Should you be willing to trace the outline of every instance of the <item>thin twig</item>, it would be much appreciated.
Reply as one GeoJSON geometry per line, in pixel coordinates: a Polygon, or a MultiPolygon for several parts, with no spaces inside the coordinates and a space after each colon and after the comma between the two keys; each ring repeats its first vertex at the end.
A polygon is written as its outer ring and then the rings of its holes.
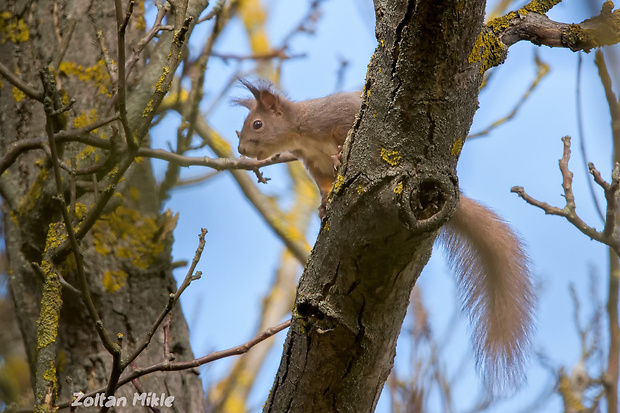
{"type": "Polygon", "coordinates": [[[298,159],[290,153],[277,154],[263,160],[259,160],[245,157],[235,158],[220,158],[198,157],[193,157],[181,155],[161,149],[139,148],[136,156],[160,159],[185,167],[190,166],[203,166],[212,168],[218,170],[226,170],[239,169],[252,171],[258,168],[275,164],[290,162],[298,159]]]}
{"type": "MultiPolygon", "coordinates": [[[[514,186],[511,191],[517,194],[528,203],[541,209],[548,214],[560,216],[564,217],[580,231],[592,239],[596,240],[609,246],[620,257],[620,237],[616,234],[603,232],[599,232],[594,228],[586,224],[578,215],[576,211],[575,199],[572,188],[572,179],[573,175],[568,168],[568,164],[570,157],[570,137],[567,136],[562,139],[564,143],[564,152],[562,157],[559,162],[563,180],[564,196],[566,200],[566,206],[563,208],[558,208],[537,200],[528,195],[522,187],[514,186]]],[[[612,183],[615,179],[619,182],[611,190],[605,190],[607,198],[616,194],[620,185],[620,166],[616,166],[614,170],[612,183]]],[[[608,207],[614,210],[612,214],[615,219],[617,207],[616,201],[612,200],[610,205],[608,198],[608,207]]],[[[593,173],[595,180],[599,178],[593,173]]]]}
{"type": "Polygon", "coordinates": [[[205,21],[211,20],[214,17],[220,14],[221,13],[226,2],[226,0],[218,0],[218,2],[209,13],[202,18],[199,19],[196,24],[199,24],[205,21]]]}
{"type": "Polygon", "coordinates": [[[121,0],[115,0],[115,6],[118,32],[117,36],[118,70],[117,88],[118,106],[121,122],[124,131],[127,144],[130,149],[134,149],[140,145],[135,141],[128,122],[126,108],[126,87],[125,66],[126,62],[125,55],[125,33],[127,25],[133,11],[134,4],[133,0],[129,2],[125,18],[123,18],[122,11],[122,5],[121,0]]]}
{"type": "Polygon", "coordinates": [[[612,172],[612,183],[610,184],[605,181],[601,176],[599,171],[594,167],[593,163],[589,163],[588,166],[590,172],[593,176],[595,182],[603,188],[607,204],[605,220],[605,224],[603,232],[603,236],[611,237],[616,227],[616,217],[618,213],[618,202],[616,196],[620,187],[620,165],[616,163],[612,172]]]}
{"type": "Polygon", "coordinates": [[[138,345],[136,347],[132,354],[122,361],[122,369],[125,369],[149,344],[153,336],[163,321],[170,312],[184,290],[189,286],[191,282],[200,278],[201,276],[201,272],[193,273],[199,261],[205,245],[205,237],[207,233],[207,230],[203,228],[199,236],[199,243],[192,263],[183,281],[175,293],[170,294],[168,302],[165,307],[147,333],[143,341],[138,345]]]}
{"type": "MultiPolygon", "coordinates": [[[[88,136],[90,132],[109,123],[118,119],[118,115],[115,115],[93,123],[84,127],[68,131],[62,130],[54,134],[54,138],[57,143],[61,143],[69,141],[76,141],[100,148],[108,148],[110,144],[107,140],[88,136]]],[[[6,153],[0,159],[0,175],[9,167],[13,164],[19,155],[30,150],[37,149],[41,149],[48,141],[48,137],[41,137],[37,138],[32,138],[22,139],[11,144],[7,149],[6,153]]]]}
{"type": "MultiPolygon", "coordinates": [[[[81,294],[80,290],[76,288],[64,279],[62,275],[52,263],[52,271],[58,276],[60,284],[64,287],[69,291],[80,296],[81,294]]],[[[31,264],[35,269],[44,281],[46,275],[44,271],[38,263],[33,262],[31,264]]]]}
{"type": "Polygon", "coordinates": [[[40,102],[43,102],[43,92],[37,90],[33,87],[29,85],[12,72],[0,61],[0,73],[10,82],[16,87],[23,92],[28,96],[40,102]]]}
{"type": "MultiPolygon", "coordinates": [[[[177,139],[175,153],[183,155],[190,146],[194,134],[196,121],[199,111],[199,104],[202,100],[204,83],[207,66],[212,50],[214,43],[219,36],[223,25],[221,14],[218,14],[215,21],[210,35],[205,43],[204,47],[199,57],[193,65],[193,70],[196,75],[192,79],[192,84],[190,94],[188,99],[190,107],[190,111],[184,115],[180,125],[177,131],[177,139]]],[[[159,196],[161,200],[166,198],[169,190],[175,186],[179,176],[179,166],[173,163],[168,165],[165,176],[159,188],[159,196]]]]}
{"type": "MultiPolygon", "coordinates": [[[[245,354],[253,347],[290,326],[291,321],[288,320],[276,326],[267,329],[253,339],[241,345],[220,351],[216,351],[197,359],[187,361],[173,362],[166,360],[143,369],[136,369],[120,379],[117,385],[117,389],[123,385],[145,375],[158,371],[174,371],[185,370],[203,365],[223,358],[245,354]]],[[[85,394],[84,397],[91,397],[106,390],[104,389],[98,389],[85,394]]],[[[70,406],[71,401],[68,401],[58,404],[58,409],[63,409],[70,406]]]]}
{"type": "MultiPolygon", "coordinates": [[[[117,341],[116,345],[118,350],[112,353],[113,360],[112,361],[112,367],[108,381],[107,387],[105,393],[105,401],[110,396],[114,394],[115,391],[118,386],[118,382],[123,371],[123,369],[121,366],[121,355],[123,335],[122,333],[117,333],[117,341]]],[[[108,412],[109,408],[106,403],[105,405],[101,406],[100,413],[108,412]]]]}
{"type": "Polygon", "coordinates": [[[58,48],[52,60],[51,66],[54,70],[58,70],[59,66],[63,59],[68,49],[69,45],[71,39],[75,28],[77,24],[77,19],[72,17],[69,21],[68,27],[66,31],[63,35],[62,39],[58,48]]]}
{"type": "Polygon", "coordinates": [[[251,54],[247,55],[229,54],[214,52],[210,56],[222,59],[225,63],[229,60],[241,61],[248,60],[268,60],[273,59],[288,60],[293,59],[304,58],[308,55],[304,54],[306,53],[290,55],[286,53],[284,49],[273,50],[273,51],[251,54]]]}
{"type": "Polygon", "coordinates": [[[181,180],[176,183],[175,189],[182,187],[187,187],[193,185],[202,183],[206,181],[219,175],[223,171],[212,171],[202,175],[194,177],[181,180]]]}
{"type": "MultiPolygon", "coordinates": [[[[585,141],[585,135],[583,129],[583,124],[581,102],[582,104],[581,89],[582,54],[578,52],[577,80],[576,78],[576,95],[577,117],[577,123],[579,138],[580,150],[582,157],[582,165],[588,172],[588,164],[585,141]]],[[[588,179],[587,182],[591,197],[594,203],[596,211],[603,222],[604,222],[604,218],[601,207],[595,192],[593,182],[588,179]]]]}
{"type": "Polygon", "coordinates": [[[164,26],[161,24],[169,9],[168,2],[166,5],[158,6],[158,11],[153,25],[149,31],[138,43],[133,49],[132,55],[127,59],[125,80],[127,80],[131,72],[141,53],[144,49],[157,34],[161,30],[173,30],[173,27],[169,26],[164,26]]]}

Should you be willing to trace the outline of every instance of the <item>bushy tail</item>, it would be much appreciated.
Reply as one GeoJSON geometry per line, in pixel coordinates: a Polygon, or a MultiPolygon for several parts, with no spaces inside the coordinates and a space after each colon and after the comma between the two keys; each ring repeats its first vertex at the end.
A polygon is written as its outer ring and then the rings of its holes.
{"type": "Polygon", "coordinates": [[[494,391],[515,388],[523,381],[524,366],[533,320],[534,294],[530,276],[528,259],[516,234],[493,212],[461,194],[460,202],[454,215],[442,230],[439,238],[448,253],[450,263],[457,275],[457,280],[464,307],[468,313],[473,327],[473,340],[477,364],[486,382],[488,388],[494,391]]]}

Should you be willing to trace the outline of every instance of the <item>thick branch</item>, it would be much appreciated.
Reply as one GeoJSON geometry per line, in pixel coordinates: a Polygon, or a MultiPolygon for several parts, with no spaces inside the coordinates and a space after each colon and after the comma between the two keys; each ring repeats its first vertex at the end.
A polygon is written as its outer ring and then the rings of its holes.
{"type": "Polygon", "coordinates": [[[586,52],[594,48],[618,43],[620,39],[620,10],[612,11],[607,2],[603,8],[600,15],[576,24],[561,23],[550,20],[547,16],[533,12],[523,14],[522,10],[506,16],[502,19],[509,17],[508,21],[503,20],[489,22],[489,26],[496,27],[501,22],[501,26],[507,26],[495,33],[507,47],[521,40],[529,41],[537,45],[545,45],[551,47],[562,47],[569,48],[574,51],[584,50],[586,52]]]}
{"type": "Polygon", "coordinates": [[[586,20],[580,23],[561,23],[550,20],[545,14],[557,1],[547,7],[533,7],[535,2],[537,6],[541,2],[533,1],[522,8],[490,21],[480,34],[472,52],[470,56],[470,63],[481,62],[481,72],[498,65],[505,60],[509,47],[519,41],[526,40],[538,45],[569,48],[573,51],[589,51],[594,48],[618,43],[620,39],[620,10],[613,11],[613,3],[609,1],[605,2],[599,15],[586,20]]]}

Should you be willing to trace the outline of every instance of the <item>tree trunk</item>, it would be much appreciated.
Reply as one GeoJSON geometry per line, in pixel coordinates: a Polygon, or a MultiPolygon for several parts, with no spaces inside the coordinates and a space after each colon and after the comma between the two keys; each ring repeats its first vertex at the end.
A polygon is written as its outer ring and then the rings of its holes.
{"type": "MultiPolygon", "coordinates": [[[[60,302],[42,301],[44,274],[37,271],[34,264],[41,265],[46,249],[52,246],[51,229],[62,233],[64,226],[51,160],[44,151],[34,150],[22,154],[0,178],[6,244],[9,263],[9,287],[34,378],[42,361],[55,364],[55,376],[45,378],[58,387],[50,396],[61,402],[70,401],[73,392],[89,392],[106,386],[111,374],[112,357],[99,340],[94,323],[79,294],[63,286],[60,302]],[[61,317],[49,324],[54,337],[42,337],[40,329],[49,319],[48,308],[61,317]],[[41,360],[41,351],[48,343],[56,343],[52,360],[41,360]]],[[[172,275],[171,248],[175,218],[161,212],[155,182],[149,163],[137,161],[128,169],[101,217],[81,242],[85,272],[91,296],[104,326],[112,338],[122,333],[123,358],[131,353],[142,340],[176,288],[172,275]]],[[[108,117],[116,110],[111,102],[117,75],[117,22],[114,2],[78,1],[63,2],[15,0],[2,5],[3,32],[0,50],[3,64],[38,91],[43,90],[38,71],[48,66],[53,74],[64,106],[72,99],[77,100],[53,131],[74,129],[108,117]]],[[[0,91],[0,154],[6,154],[11,144],[32,138],[46,137],[46,119],[42,103],[26,96],[4,79],[0,91]]],[[[138,60],[128,80],[128,98],[127,112],[131,129],[139,141],[146,132],[153,114],[145,111],[156,84],[161,88],[162,71],[172,43],[179,40],[165,32],[151,51],[149,65],[145,67],[144,55],[138,60]]],[[[135,387],[129,384],[120,388],[115,395],[128,397],[127,407],[115,409],[119,412],[136,411],[131,405],[134,393],[149,392],[174,396],[174,406],[179,411],[197,412],[202,410],[202,387],[196,372],[190,370],[170,373],[154,373],[135,387]]],[[[113,163],[93,174],[71,176],[62,170],[62,194],[78,224],[83,216],[108,188],[105,183],[116,172],[113,163]]],[[[103,164],[110,152],[73,142],[58,145],[59,159],[76,170],[103,164]]],[[[180,307],[173,310],[169,347],[179,361],[193,358],[186,325],[180,307]]],[[[126,51],[128,56],[145,32],[143,3],[136,6],[127,28],[126,51]]],[[[146,367],[164,360],[162,328],[158,328],[150,346],[136,359],[137,367],[146,367]]],[[[67,282],[78,288],[75,259],[70,253],[54,264],[67,282]]],[[[124,140],[121,126],[117,121],[113,127],[106,126],[93,131],[91,135],[120,142],[124,140]]],[[[184,2],[176,2],[168,17],[169,25],[185,20],[184,2]]],[[[196,2],[187,14],[197,16],[206,2],[196,2]]],[[[41,398],[38,387],[35,403],[44,403],[41,398]]],[[[129,2],[123,1],[123,17],[129,2]]]]}
{"type": "Polygon", "coordinates": [[[479,64],[469,64],[468,59],[482,24],[485,2],[480,0],[451,1],[417,0],[383,1],[375,0],[378,45],[369,67],[360,116],[343,151],[344,164],[334,186],[328,214],[300,283],[293,312],[293,322],[288,334],[279,370],[264,412],[366,412],[373,411],[392,366],[396,343],[414,284],[429,257],[437,231],[453,212],[458,201],[456,163],[477,106],[477,97],[482,78],[479,64]]]}

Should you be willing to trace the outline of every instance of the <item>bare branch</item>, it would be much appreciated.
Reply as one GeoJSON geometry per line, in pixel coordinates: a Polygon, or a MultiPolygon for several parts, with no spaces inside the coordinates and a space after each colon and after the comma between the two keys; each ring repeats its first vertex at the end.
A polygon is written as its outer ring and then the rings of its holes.
{"type": "Polygon", "coordinates": [[[132,354],[122,361],[121,368],[123,370],[144,351],[150,342],[153,336],[161,324],[168,315],[184,290],[188,287],[191,282],[200,278],[201,272],[194,273],[195,268],[199,261],[205,245],[205,237],[207,233],[206,229],[202,228],[199,237],[199,243],[192,263],[183,281],[175,293],[171,294],[170,295],[168,302],[156,321],[152,325],[143,341],[137,346],[132,354]]]}
{"type": "Polygon", "coordinates": [[[483,73],[490,68],[503,63],[506,58],[509,47],[518,42],[524,40],[540,45],[569,48],[573,51],[589,51],[594,48],[602,46],[615,44],[620,41],[620,10],[613,11],[613,4],[610,0],[604,3],[600,14],[577,24],[560,23],[551,20],[544,14],[560,0],[542,2],[535,0],[529,3],[522,8],[490,21],[482,30],[469,57],[470,63],[481,62],[480,72],[483,73]]]}
{"type": "MultiPolygon", "coordinates": [[[[290,326],[291,321],[288,320],[278,325],[267,329],[253,339],[241,345],[220,351],[216,351],[197,359],[180,362],[172,362],[165,360],[159,363],[143,369],[137,369],[120,379],[117,385],[117,389],[123,385],[145,375],[158,371],[175,371],[184,370],[200,366],[223,358],[245,354],[253,347],[290,326]]],[[[104,389],[98,389],[85,394],[84,397],[91,397],[106,390],[104,389]]],[[[70,407],[71,401],[69,401],[58,404],[58,409],[64,409],[70,407]]]]}
{"type": "MultiPolygon", "coordinates": [[[[583,129],[583,119],[581,105],[582,101],[581,94],[581,82],[582,54],[578,54],[577,76],[576,83],[576,96],[577,116],[576,116],[578,131],[581,156],[582,156],[582,164],[588,173],[588,165],[585,141],[585,135],[583,129]]],[[[604,221],[602,210],[595,192],[594,184],[591,180],[587,180],[588,188],[596,210],[603,223],[604,221]]],[[[598,56],[599,51],[597,51],[598,56]]]]}
{"type": "Polygon", "coordinates": [[[158,6],[158,12],[153,25],[149,31],[138,43],[133,49],[132,55],[127,60],[125,68],[126,73],[125,80],[127,80],[131,72],[141,53],[147,45],[157,34],[161,30],[172,30],[172,26],[164,26],[161,24],[169,9],[166,2],[166,5],[158,6]]]}
{"type": "Polygon", "coordinates": [[[545,11],[527,10],[527,6],[489,23],[490,27],[498,27],[500,21],[503,28],[495,32],[506,47],[525,39],[537,45],[545,45],[551,47],[562,47],[569,48],[574,51],[584,50],[586,52],[594,48],[607,45],[616,44],[620,39],[620,31],[617,26],[617,22],[620,17],[620,11],[614,11],[612,2],[606,2],[603,6],[600,14],[577,24],[560,23],[551,20],[544,15],[545,11]]]}
{"type": "Polygon", "coordinates": [[[218,0],[218,2],[209,13],[202,18],[200,18],[196,24],[202,23],[202,22],[210,20],[214,17],[220,14],[222,11],[226,2],[226,0],[218,0]]]}
{"type": "Polygon", "coordinates": [[[121,0],[115,0],[115,5],[118,31],[117,35],[118,71],[117,88],[118,104],[118,108],[127,144],[130,149],[134,149],[140,145],[135,141],[127,118],[126,105],[126,85],[125,66],[126,62],[125,53],[125,33],[127,25],[133,11],[134,1],[129,2],[127,11],[124,20],[122,14],[122,5],[121,0]]]}
{"type": "MultiPolygon", "coordinates": [[[[583,233],[592,239],[608,245],[620,257],[620,238],[617,233],[613,234],[613,226],[610,231],[606,222],[605,230],[600,232],[589,226],[577,215],[576,210],[575,200],[572,188],[572,179],[573,175],[568,168],[568,164],[570,157],[570,137],[567,136],[562,139],[564,143],[564,153],[559,162],[563,180],[564,195],[566,200],[566,206],[562,209],[537,200],[528,195],[522,187],[513,187],[510,191],[516,193],[528,203],[537,207],[545,211],[545,213],[564,217],[578,229],[583,233]]],[[[605,189],[605,194],[608,201],[608,217],[610,222],[615,222],[615,218],[617,211],[617,201],[614,199],[620,186],[620,167],[617,163],[612,176],[612,185],[605,183],[597,173],[592,172],[597,183],[605,189]]],[[[596,171],[592,165],[591,170],[596,171]]]]}
{"type": "Polygon", "coordinates": [[[611,237],[616,227],[616,217],[618,213],[618,202],[616,196],[620,187],[620,164],[616,163],[612,173],[612,183],[610,184],[603,179],[592,163],[588,163],[588,167],[594,178],[594,180],[604,191],[607,204],[605,224],[603,232],[603,236],[611,237]]]}
{"type": "Polygon", "coordinates": [[[193,157],[181,155],[161,149],[139,148],[138,152],[138,156],[160,159],[185,167],[190,166],[204,166],[219,170],[241,169],[254,171],[254,170],[262,167],[280,163],[284,163],[298,160],[295,156],[289,153],[277,154],[263,160],[258,160],[244,157],[238,158],[220,158],[198,157],[193,157]]]}
{"type": "Polygon", "coordinates": [[[40,102],[43,102],[43,93],[37,90],[33,87],[29,85],[12,72],[0,61],[0,74],[1,74],[16,87],[23,92],[28,96],[40,102]]]}
{"type": "MultiPolygon", "coordinates": [[[[101,148],[109,148],[110,142],[99,138],[87,136],[90,132],[111,122],[118,119],[118,115],[114,115],[80,128],[68,131],[64,130],[54,133],[54,138],[57,143],[61,143],[69,141],[75,141],[101,148]]],[[[48,142],[48,137],[40,137],[38,138],[32,138],[22,139],[9,145],[5,154],[0,160],[0,175],[13,164],[19,155],[30,150],[37,149],[42,149],[44,145],[48,142]]]]}

